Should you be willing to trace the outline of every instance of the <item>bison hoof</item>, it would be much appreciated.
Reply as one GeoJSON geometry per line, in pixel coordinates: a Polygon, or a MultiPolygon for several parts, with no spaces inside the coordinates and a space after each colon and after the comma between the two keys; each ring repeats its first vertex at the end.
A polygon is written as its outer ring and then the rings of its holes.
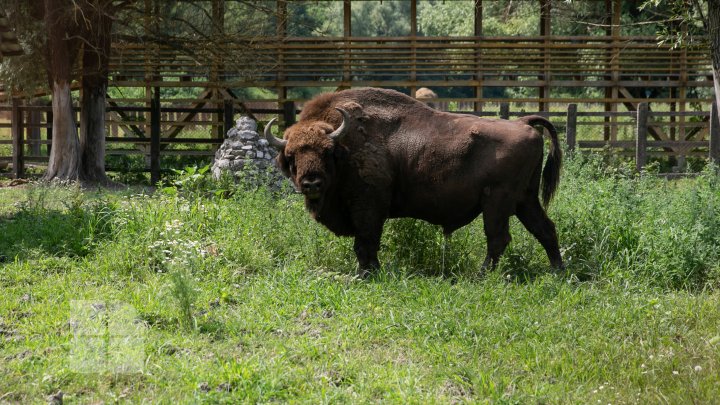
{"type": "Polygon", "coordinates": [[[357,272],[357,278],[361,279],[363,280],[368,278],[371,274],[371,269],[365,268],[359,268],[357,272]]]}

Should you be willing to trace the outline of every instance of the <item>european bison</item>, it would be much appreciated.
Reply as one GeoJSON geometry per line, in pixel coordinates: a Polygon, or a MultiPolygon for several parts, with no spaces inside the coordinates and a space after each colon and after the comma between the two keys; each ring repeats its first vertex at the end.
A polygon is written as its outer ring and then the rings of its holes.
{"type": "Polygon", "coordinates": [[[417,89],[415,96],[416,99],[421,101],[432,108],[443,110],[447,108],[440,108],[436,103],[432,101],[427,101],[431,99],[435,99],[439,96],[431,89],[424,87],[420,87],[422,88],[417,89]]]}
{"type": "Polygon", "coordinates": [[[482,212],[488,247],[483,269],[490,265],[494,266],[510,241],[509,216],[515,215],[543,246],[553,267],[562,268],[562,262],[554,223],[548,217],[538,198],[542,176],[542,199],[546,207],[558,186],[562,158],[555,127],[542,116],[527,116],[514,121],[481,118],[437,111],[410,97],[392,90],[363,88],[318,95],[305,105],[298,122],[285,131],[283,140],[274,137],[270,130],[274,119],[265,127],[265,138],[280,151],[276,161],[282,171],[304,195],[306,207],[313,218],[339,236],[352,236],[361,276],[366,276],[370,270],[379,267],[377,255],[384,223],[388,218],[405,217],[417,218],[441,226],[446,235],[469,223],[482,212]],[[551,140],[546,165],[542,167],[544,141],[533,125],[540,125],[547,129],[551,140]]]}

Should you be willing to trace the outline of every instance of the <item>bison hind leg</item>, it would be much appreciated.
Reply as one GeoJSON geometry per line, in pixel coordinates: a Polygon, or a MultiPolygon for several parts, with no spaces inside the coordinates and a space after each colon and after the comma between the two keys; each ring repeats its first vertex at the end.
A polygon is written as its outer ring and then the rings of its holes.
{"type": "Polygon", "coordinates": [[[554,223],[548,217],[539,200],[536,195],[532,195],[517,205],[516,215],[521,222],[525,227],[541,244],[545,250],[552,266],[559,269],[563,268],[562,258],[560,253],[558,239],[554,223]]]}

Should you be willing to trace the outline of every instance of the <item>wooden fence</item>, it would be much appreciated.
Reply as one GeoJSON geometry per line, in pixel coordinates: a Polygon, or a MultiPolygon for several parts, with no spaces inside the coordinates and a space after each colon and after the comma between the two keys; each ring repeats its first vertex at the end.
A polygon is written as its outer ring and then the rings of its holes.
{"type": "MultiPolygon", "coordinates": [[[[225,88],[258,87],[274,88],[297,87],[349,87],[372,86],[414,88],[422,86],[437,87],[566,88],[632,88],[679,89],[689,87],[711,87],[710,57],[704,48],[673,48],[669,45],[658,45],[656,37],[567,36],[487,37],[376,37],[254,38],[245,44],[240,39],[234,44],[198,44],[192,54],[184,54],[168,46],[125,43],[114,44],[110,67],[112,85],[120,87],[184,87],[225,88]],[[233,58],[254,63],[240,65],[233,58]]],[[[552,96],[548,90],[543,97],[519,97],[517,101],[548,103],[616,103],[641,101],[644,96],[617,95],[606,98],[552,96]]],[[[685,101],[685,94],[666,95],[655,102],[685,101]]],[[[500,98],[481,100],[477,96],[466,100],[478,102],[503,102],[500,98]]]]}
{"type": "MultiPolygon", "coordinates": [[[[223,108],[173,107],[161,106],[160,100],[156,96],[149,107],[108,105],[106,108],[108,129],[106,138],[106,152],[107,156],[120,155],[141,155],[146,157],[146,170],[151,173],[151,181],[155,184],[160,178],[161,172],[170,168],[161,168],[160,161],[162,156],[180,155],[211,158],[217,146],[223,142],[224,135],[234,124],[234,117],[238,106],[243,113],[283,115],[286,123],[293,124],[297,111],[290,109],[256,109],[248,111],[228,100],[224,104],[223,108]],[[206,133],[210,136],[177,136],[184,130],[195,127],[207,128],[206,133]],[[172,149],[170,145],[203,146],[210,146],[210,149],[172,149]],[[122,136],[112,136],[118,132],[117,127],[122,131],[122,136]],[[121,147],[131,145],[130,149],[121,147]],[[185,117],[177,120],[178,115],[185,117]]],[[[10,105],[0,105],[0,112],[10,111],[10,123],[0,123],[0,128],[10,128],[11,139],[0,139],[0,145],[12,145],[11,156],[0,156],[0,163],[12,165],[12,177],[21,178],[25,176],[26,163],[46,165],[50,155],[52,140],[52,106],[23,105],[17,100],[10,105]],[[41,136],[41,129],[45,129],[45,138],[41,136]]],[[[76,107],[76,124],[79,124],[77,114],[80,108],[76,107]]],[[[108,171],[118,168],[106,167],[108,171]]]]}
{"type": "MultiPolygon", "coordinates": [[[[720,129],[717,107],[714,103],[711,111],[651,111],[649,103],[640,103],[636,111],[621,112],[605,111],[578,111],[578,104],[569,104],[566,112],[541,112],[511,111],[511,103],[500,103],[498,111],[473,111],[464,113],[484,117],[497,117],[505,119],[533,114],[548,117],[564,134],[567,150],[585,150],[612,149],[615,154],[635,157],[637,170],[642,170],[651,156],[672,156],[682,158],[701,155],[720,163],[720,129]],[[599,129],[604,130],[609,124],[630,129],[626,139],[603,140],[601,134],[597,135],[598,140],[589,140],[586,133],[599,129]]],[[[154,97],[150,107],[111,105],[107,107],[109,125],[118,125],[122,130],[122,136],[106,136],[107,155],[143,155],[146,159],[145,170],[150,171],[152,182],[157,182],[166,168],[161,168],[161,156],[178,155],[201,157],[213,157],[215,148],[223,141],[223,136],[234,124],[236,105],[227,100],[222,108],[190,108],[162,106],[158,97],[154,97]],[[177,136],[183,129],[192,126],[209,126],[207,137],[177,136]],[[167,146],[178,144],[211,146],[203,150],[194,149],[176,150],[167,146]],[[162,119],[169,114],[191,114],[195,119],[180,120],[184,125],[178,126],[177,117],[162,119]],[[196,114],[208,114],[212,120],[198,120],[196,114]],[[118,145],[132,145],[132,149],[117,149],[118,145]]],[[[0,156],[0,161],[12,164],[12,177],[19,178],[25,176],[25,163],[46,164],[50,150],[52,137],[52,114],[50,106],[31,106],[14,103],[10,105],[0,105],[0,111],[10,111],[12,123],[0,124],[0,128],[10,128],[12,138],[0,140],[0,144],[12,144],[12,156],[0,156]],[[39,133],[40,129],[46,129],[44,140],[39,133]],[[46,145],[44,152],[41,145],[46,145]]],[[[281,114],[287,124],[293,123],[298,112],[294,104],[288,103],[284,109],[265,109],[252,111],[252,113],[281,114]]]]}

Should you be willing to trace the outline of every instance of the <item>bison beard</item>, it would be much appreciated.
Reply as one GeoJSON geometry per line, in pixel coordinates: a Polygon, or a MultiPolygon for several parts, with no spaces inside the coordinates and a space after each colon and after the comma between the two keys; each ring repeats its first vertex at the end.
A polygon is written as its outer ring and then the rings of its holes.
{"type": "Polygon", "coordinates": [[[556,231],[543,206],[547,206],[557,188],[562,160],[556,130],[550,122],[539,116],[524,117],[516,121],[497,120],[437,111],[401,93],[392,90],[364,88],[319,95],[306,104],[297,123],[285,131],[283,140],[275,138],[270,131],[274,119],[266,126],[265,135],[271,145],[279,150],[277,164],[298,190],[304,194],[307,209],[313,217],[337,235],[355,237],[354,249],[359,263],[359,274],[364,277],[380,265],[377,256],[384,222],[389,218],[406,217],[421,219],[442,227],[446,235],[471,222],[482,213],[487,241],[487,254],[483,267],[495,266],[510,241],[509,218],[514,214],[543,246],[552,265],[561,269],[562,263],[556,231]],[[534,129],[536,125],[545,127],[551,141],[546,165],[542,166],[544,142],[540,133],[534,129]],[[543,205],[537,196],[542,193],[543,205]]]}

